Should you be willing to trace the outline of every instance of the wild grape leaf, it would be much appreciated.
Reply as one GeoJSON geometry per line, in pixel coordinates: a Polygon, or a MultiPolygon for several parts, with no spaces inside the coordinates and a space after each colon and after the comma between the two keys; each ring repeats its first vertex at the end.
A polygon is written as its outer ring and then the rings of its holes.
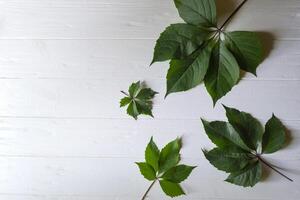
{"type": "Polygon", "coordinates": [[[170,65],[167,76],[167,91],[166,95],[167,95],[173,92],[184,91],[188,90],[200,84],[203,80],[209,66],[209,62],[211,50],[211,46],[206,46],[201,52],[195,59],[188,58],[184,60],[174,60],[176,59],[171,60],[170,65]]]}
{"type": "Polygon", "coordinates": [[[166,96],[172,93],[186,91],[196,87],[204,81],[206,89],[212,98],[214,105],[217,101],[228,93],[237,84],[240,77],[240,69],[256,74],[256,69],[263,59],[263,51],[261,42],[254,32],[241,31],[225,32],[224,26],[218,27],[217,22],[216,6],[214,0],[174,0],[175,4],[180,16],[188,24],[175,24],[169,26],[160,36],[156,43],[152,63],[160,61],[171,60],[167,76],[167,89],[166,96]]]}
{"type": "Polygon", "coordinates": [[[179,163],[180,159],[180,155],[179,153],[181,149],[181,140],[182,139],[178,138],[169,143],[161,150],[159,160],[159,172],[162,173],[175,166],[179,163]]]}
{"type": "Polygon", "coordinates": [[[160,180],[159,182],[162,189],[165,193],[167,195],[171,197],[176,197],[182,195],[184,195],[185,194],[183,190],[179,184],[178,183],[174,183],[166,180],[160,180]]]}
{"type": "Polygon", "coordinates": [[[137,120],[137,117],[141,114],[148,115],[152,117],[153,117],[152,110],[152,100],[157,93],[157,92],[153,91],[152,89],[143,87],[139,80],[138,82],[134,83],[132,83],[128,90],[129,94],[128,94],[124,92],[121,92],[127,96],[123,98],[122,98],[120,102],[120,107],[124,107],[124,106],[128,105],[127,110],[127,114],[131,116],[135,119],[137,120]]]}
{"type": "Polygon", "coordinates": [[[227,148],[232,146],[235,145],[242,149],[246,150],[250,150],[245,143],[244,143],[239,134],[233,127],[230,123],[226,122],[218,121],[209,122],[203,119],[202,118],[202,123],[206,132],[206,133],[210,139],[214,144],[220,148],[227,148]]]}
{"type": "Polygon", "coordinates": [[[183,20],[189,24],[192,24],[198,26],[208,26],[206,27],[216,26],[217,19],[216,12],[216,8],[215,1],[213,0],[174,0],[176,8],[178,9],[179,14],[183,20]]]}
{"type": "MultiPolygon", "coordinates": [[[[220,170],[230,173],[226,181],[234,184],[246,187],[253,186],[262,179],[262,164],[274,170],[271,164],[265,161],[261,154],[266,153],[272,153],[282,148],[285,142],[285,129],[279,119],[274,116],[268,121],[265,127],[265,132],[257,119],[253,117],[248,113],[239,111],[236,109],[224,106],[227,116],[229,122],[216,121],[210,122],[203,120],[202,121],[205,131],[209,138],[217,147],[209,151],[203,149],[203,152],[207,160],[215,167],[220,170]],[[261,146],[263,150],[261,153],[261,146]]],[[[278,173],[278,169],[274,171],[278,173]]]]}
{"type": "Polygon", "coordinates": [[[244,168],[249,162],[250,158],[247,152],[241,150],[241,149],[233,147],[228,147],[224,149],[219,148],[215,148],[210,151],[206,151],[204,150],[203,152],[207,160],[214,166],[218,169],[227,172],[227,173],[232,172],[238,171],[244,168]]]}
{"type": "Polygon", "coordinates": [[[238,65],[234,57],[224,44],[220,41],[218,41],[215,46],[212,53],[209,68],[206,74],[204,82],[207,90],[212,98],[214,104],[222,97],[229,92],[232,88],[238,81],[240,73],[238,65]]]}
{"type": "Polygon", "coordinates": [[[204,29],[201,29],[195,26],[187,24],[181,24],[172,24],[168,27],[166,29],[160,36],[156,43],[152,63],[164,61],[172,59],[180,59],[185,58],[191,54],[202,44],[204,40],[208,37],[209,31],[204,29]]]}
{"type": "Polygon", "coordinates": [[[234,127],[236,131],[237,131],[244,142],[249,148],[256,151],[261,144],[263,135],[263,128],[260,122],[256,119],[250,114],[249,113],[241,112],[239,110],[231,108],[224,106],[224,107],[226,111],[226,115],[230,124],[234,127]]]}
{"type": "Polygon", "coordinates": [[[147,163],[152,166],[155,171],[158,171],[159,167],[159,159],[160,151],[156,145],[153,140],[153,138],[152,137],[146,148],[145,153],[145,157],[146,163],[147,163]]]}
{"type": "Polygon", "coordinates": [[[238,185],[246,187],[252,187],[261,180],[262,176],[262,167],[261,163],[257,161],[258,162],[253,163],[249,163],[246,167],[239,171],[233,172],[231,173],[225,181],[238,185]]]}
{"type": "Polygon", "coordinates": [[[162,176],[163,179],[176,183],[180,183],[186,179],[190,174],[195,167],[194,166],[180,165],[179,165],[172,168],[165,172],[162,176]]]}
{"type": "Polygon", "coordinates": [[[225,42],[227,46],[233,54],[239,64],[240,68],[255,75],[256,75],[256,70],[259,64],[262,62],[263,58],[263,50],[261,42],[256,33],[252,32],[244,31],[237,31],[233,32],[228,32],[224,34],[225,36],[225,42]]]}
{"type": "Polygon", "coordinates": [[[136,162],[136,164],[137,164],[139,168],[141,173],[146,179],[152,181],[150,180],[155,180],[156,178],[156,173],[154,169],[153,170],[152,166],[144,162],[136,162]]]}
{"type": "Polygon", "coordinates": [[[262,149],[263,153],[269,154],[277,151],[283,147],[286,141],[286,131],[283,125],[279,119],[274,115],[273,115],[271,119],[266,123],[265,127],[265,131],[263,136],[262,149]]]}
{"type": "Polygon", "coordinates": [[[174,197],[185,194],[180,185],[179,184],[187,178],[195,167],[182,164],[178,165],[180,159],[181,141],[180,137],[170,142],[160,151],[152,138],[151,138],[146,148],[145,153],[145,158],[146,162],[136,162],[139,168],[141,173],[147,180],[154,181],[151,185],[149,189],[146,193],[147,194],[152,187],[153,184],[157,181],[159,181],[161,187],[165,194],[171,197],[174,197]]]}

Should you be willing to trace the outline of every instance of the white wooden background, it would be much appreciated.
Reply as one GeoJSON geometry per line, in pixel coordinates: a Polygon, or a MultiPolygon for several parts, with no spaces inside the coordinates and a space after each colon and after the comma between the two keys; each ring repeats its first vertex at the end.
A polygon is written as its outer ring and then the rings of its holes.
{"type": "MultiPolygon", "coordinates": [[[[189,92],[174,94],[163,100],[165,89],[165,77],[168,67],[167,63],[156,64],[149,69],[155,39],[167,24],[181,21],[171,0],[0,0],[0,200],[139,200],[149,184],[139,173],[134,163],[143,159],[144,148],[152,134],[160,146],[178,136],[183,136],[184,147],[182,151],[184,163],[198,166],[183,186],[189,195],[178,199],[188,200],[299,200],[300,194],[300,0],[251,0],[244,6],[230,25],[229,29],[252,30],[260,32],[267,47],[268,56],[259,69],[257,78],[246,74],[238,86],[217,104],[216,109],[212,108],[212,101],[202,85],[189,92]],[[293,184],[272,172],[266,180],[252,188],[245,189],[223,182],[227,175],[213,168],[204,158],[200,149],[213,147],[204,133],[199,118],[203,117],[209,120],[226,119],[220,103],[250,112],[264,122],[274,113],[281,118],[292,134],[293,139],[285,149],[268,157],[269,161],[284,168],[285,173],[294,179],[293,184]],[[162,93],[155,100],[154,113],[155,119],[143,117],[136,122],[125,114],[125,110],[119,108],[120,90],[126,90],[130,82],[144,79],[151,88],[162,93]]],[[[238,0],[217,0],[223,7],[220,12],[223,17],[237,5],[238,0]]],[[[159,200],[166,199],[157,185],[149,195],[149,200],[159,200]]]]}

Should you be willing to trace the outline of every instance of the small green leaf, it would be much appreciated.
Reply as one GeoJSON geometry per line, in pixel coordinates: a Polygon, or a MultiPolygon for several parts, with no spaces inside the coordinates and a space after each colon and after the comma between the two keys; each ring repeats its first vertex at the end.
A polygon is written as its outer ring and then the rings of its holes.
{"type": "Polygon", "coordinates": [[[225,42],[227,46],[234,55],[241,69],[254,74],[255,76],[256,74],[256,70],[258,66],[262,61],[263,59],[263,50],[261,42],[257,35],[253,32],[243,31],[236,31],[234,32],[229,32],[225,33],[225,42]]]}
{"type": "Polygon", "coordinates": [[[127,114],[131,116],[135,119],[141,114],[148,115],[153,117],[152,110],[152,100],[157,93],[158,92],[156,92],[149,88],[144,88],[140,82],[139,80],[138,82],[134,83],[132,83],[128,90],[129,94],[126,94],[124,91],[123,93],[127,95],[127,96],[121,99],[120,103],[120,107],[122,107],[128,105],[127,110],[127,114]]]}
{"type": "Polygon", "coordinates": [[[157,62],[164,61],[172,59],[178,59],[185,58],[195,51],[203,42],[207,37],[209,32],[208,31],[192,25],[186,24],[172,24],[163,32],[161,34],[155,45],[154,53],[152,63],[157,62]]]}
{"type": "Polygon", "coordinates": [[[146,179],[152,181],[150,180],[155,180],[156,178],[156,174],[154,170],[149,164],[142,162],[138,162],[135,164],[137,164],[139,168],[141,173],[146,179]]]}
{"type": "Polygon", "coordinates": [[[284,126],[283,125],[279,119],[274,115],[273,115],[271,119],[266,123],[265,128],[265,132],[263,136],[263,140],[262,145],[263,153],[267,153],[267,154],[276,152],[277,151],[282,148],[285,143],[286,139],[286,135],[284,126]]]}
{"type": "Polygon", "coordinates": [[[246,187],[252,187],[261,180],[262,174],[262,166],[260,162],[256,162],[251,164],[250,164],[246,167],[240,171],[231,173],[227,179],[225,180],[228,182],[238,185],[246,187]]]}
{"type": "Polygon", "coordinates": [[[165,180],[160,180],[159,182],[162,189],[165,193],[167,195],[171,197],[176,197],[181,195],[185,195],[185,194],[183,190],[179,184],[177,183],[170,182],[165,180]]]}
{"type": "Polygon", "coordinates": [[[248,151],[250,150],[245,144],[238,133],[236,131],[230,123],[220,121],[208,122],[202,119],[202,122],[206,133],[212,142],[218,146],[219,148],[223,148],[235,146],[235,145],[243,149],[248,151]]]}
{"type": "Polygon", "coordinates": [[[159,167],[158,164],[159,160],[159,156],[160,152],[158,148],[153,140],[152,136],[151,139],[146,148],[145,154],[145,158],[146,162],[147,163],[152,166],[155,171],[157,172],[159,167]]]}
{"type": "Polygon", "coordinates": [[[253,117],[248,113],[244,112],[240,112],[239,110],[232,108],[231,108],[224,106],[226,110],[226,114],[229,122],[235,129],[237,131],[244,142],[249,148],[255,151],[257,151],[261,144],[263,133],[263,128],[258,120],[253,117]]]}
{"type": "Polygon", "coordinates": [[[138,82],[134,83],[131,84],[128,91],[129,91],[129,96],[133,98],[134,97],[136,97],[136,95],[139,91],[141,88],[141,84],[139,80],[138,82]]]}
{"type": "Polygon", "coordinates": [[[176,183],[180,183],[186,179],[190,174],[195,167],[193,166],[182,165],[178,165],[170,169],[166,172],[165,172],[161,178],[163,178],[165,180],[172,181],[170,182],[176,183]]]}
{"type": "Polygon", "coordinates": [[[120,107],[123,107],[127,105],[131,102],[131,98],[127,97],[125,97],[121,99],[120,103],[120,107]]]}
{"type": "Polygon", "coordinates": [[[228,173],[230,172],[234,172],[238,171],[242,169],[249,163],[250,159],[250,158],[247,153],[237,148],[229,148],[225,149],[215,148],[213,150],[209,151],[203,151],[204,154],[207,160],[214,166],[218,169],[224,171],[228,173]]]}
{"type": "Polygon", "coordinates": [[[222,97],[226,95],[233,87],[233,86],[237,84],[240,74],[240,70],[238,64],[236,60],[232,54],[221,41],[218,41],[213,50],[211,57],[210,65],[205,77],[204,81],[206,88],[208,92],[212,98],[214,104],[222,97]]]}
{"type": "Polygon", "coordinates": [[[209,65],[209,61],[211,52],[211,45],[206,45],[198,54],[195,59],[187,58],[189,59],[181,60],[171,60],[170,65],[167,76],[167,91],[166,96],[171,93],[185,91],[195,87],[200,84],[203,80],[207,71],[209,65]]]}
{"type": "Polygon", "coordinates": [[[216,16],[216,8],[215,1],[213,0],[174,0],[175,4],[182,19],[189,24],[205,26],[216,26],[217,17],[216,16]]]}
{"type": "Polygon", "coordinates": [[[167,144],[161,151],[159,161],[159,173],[163,173],[171,168],[175,166],[179,163],[180,159],[180,154],[179,154],[181,147],[181,139],[178,138],[173,141],[167,144]]]}

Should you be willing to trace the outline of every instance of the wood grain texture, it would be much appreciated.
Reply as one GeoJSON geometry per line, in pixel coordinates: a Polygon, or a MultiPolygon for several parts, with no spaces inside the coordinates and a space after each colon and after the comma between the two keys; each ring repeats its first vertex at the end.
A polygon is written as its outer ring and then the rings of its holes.
{"type": "MultiPolygon", "coordinates": [[[[167,25],[181,21],[171,0],[0,0],[0,186],[0,200],[139,200],[149,184],[139,173],[133,162],[143,160],[144,149],[150,137],[154,137],[160,147],[177,136],[182,136],[184,145],[182,151],[183,163],[199,166],[182,186],[189,195],[178,199],[189,200],[298,200],[300,196],[299,184],[300,172],[300,0],[253,0],[248,2],[229,25],[228,30],[253,30],[259,33],[265,45],[265,59],[258,70],[258,78],[246,73],[239,84],[213,108],[212,101],[202,85],[188,92],[173,94],[164,100],[165,87],[165,78],[168,67],[168,63],[159,63],[149,67],[156,38],[167,25]],[[277,153],[266,157],[270,162],[283,168],[284,172],[296,181],[292,184],[273,172],[266,179],[253,188],[244,189],[224,182],[226,175],[212,167],[203,157],[200,149],[213,147],[204,132],[199,117],[211,120],[225,120],[225,115],[221,103],[252,113],[264,123],[270,118],[273,112],[281,119],[291,134],[289,145],[277,153]],[[119,109],[120,90],[126,90],[130,83],[142,79],[152,88],[160,93],[155,99],[153,112],[156,119],[144,117],[136,121],[127,116],[124,109],[119,109]]],[[[237,6],[240,0],[217,0],[221,22],[237,6]]],[[[157,185],[149,196],[148,200],[157,200],[166,199],[157,185]]]]}

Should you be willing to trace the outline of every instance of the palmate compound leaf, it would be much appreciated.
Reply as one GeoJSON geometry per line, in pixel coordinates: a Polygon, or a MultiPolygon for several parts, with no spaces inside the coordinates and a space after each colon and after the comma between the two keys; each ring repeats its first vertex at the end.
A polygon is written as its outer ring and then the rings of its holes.
{"type": "Polygon", "coordinates": [[[135,83],[132,83],[128,90],[129,94],[122,92],[127,96],[120,100],[120,107],[124,107],[124,106],[128,105],[127,110],[127,114],[131,116],[135,119],[137,120],[137,117],[141,114],[148,115],[152,117],[153,117],[152,110],[152,100],[157,93],[157,92],[153,91],[152,89],[143,87],[140,81],[139,81],[135,83]]]}
{"type": "Polygon", "coordinates": [[[255,33],[244,31],[227,32],[218,28],[216,24],[216,8],[214,0],[174,0],[176,6],[180,15],[187,24],[178,24],[175,29],[173,24],[167,28],[161,35],[157,41],[154,51],[153,62],[151,63],[168,60],[171,60],[167,78],[167,89],[166,96],[172,93],[190,90],[198,85],[204,80],[206,88],[214,103],[224,96],[237,84],[240,77],[240,69],[256,74],[256,70],[258,66],[262,61],[263,53],[261,42],[255,33]]]}
{"type": "Polygon", "coordinates": [[[229,122],[223,122],[219,121],[209,122],[202,120],[205,131],[209,138],[217,147],[209,151],[203,150],[204,155],[209,162],[218,169],[230,173],[226,181],[234,184],[246,187],[252,187],[261,180],[262,174],[262,163],[269,167],[271,166],[261,157],[262,153],[272,153],[282,148],[286,139],[285,129],[280,120],[273,115],[271,119],[267,123],[264,131],[257,119],[253,117],[248,113],[242,112],[235,109],[224,106],[229,122]],[[261,153],[261,147],[263,150],[261,153]]]}
{"type": "MultiPolygon", "coordinates": [[[[178,164],[180,160],[181,141],[180,137],[170,142],[160,151],[152,138],[151,138],[146,148],[145,153],[145,158],[146,162],[138,162],[136,163],[138,166],[142,175],[148,180],[153,181],[159,181],[161,187],[165,194],[171,197],[179,196],[185,194],[183,190],[179,184],[187,178],[195,167],[181,164],[179,166],[178,164]]],[[[150,191],[148,189],[145,195],[150,191]]],[[[152,186],[151,184],[150,190],[152,186]]]]}

